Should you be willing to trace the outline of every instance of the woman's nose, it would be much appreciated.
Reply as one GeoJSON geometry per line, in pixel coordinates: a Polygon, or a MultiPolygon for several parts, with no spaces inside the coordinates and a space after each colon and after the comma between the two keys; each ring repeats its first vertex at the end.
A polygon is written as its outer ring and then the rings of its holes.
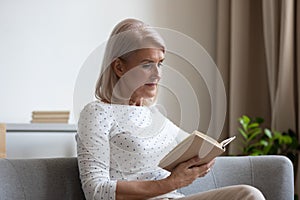
{"type": "Polygon", "coordinates": [[[160,79],[161,77],[161,69],[159,65],[160,64],[155,64],[152,68],[151,72],[152,74],[151,75],[156,78],[160,79]]]}

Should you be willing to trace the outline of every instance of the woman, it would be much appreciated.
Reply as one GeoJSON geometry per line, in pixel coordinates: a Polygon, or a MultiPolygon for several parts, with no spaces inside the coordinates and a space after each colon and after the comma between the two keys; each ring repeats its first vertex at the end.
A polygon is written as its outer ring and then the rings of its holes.
{"type": "Polygon", "coordinates": [[[162,115],[154,106],[157,94],[158,83],[161,77],[161,69],[165,54],[165,45],[159,34],[139,20],[128,19],[119,23],[114,29],[107,44],[101,71],[96,87],[96,96],[98,100],[90,103],[82,110],[78,124],[77,145],[79,170],[83,189],[87,199],[182,199],[264,199],[259,191],[249,186],[234,186],[202,193],[187,197],[177,192],[176,189],[189,185],[197,178],[205,176],[213,165],[214,161],[198,166],[200,159],[194,158],[180,164],[170,173],[158,167],[159,161],[173,148],[188,135],[162,115]]]}

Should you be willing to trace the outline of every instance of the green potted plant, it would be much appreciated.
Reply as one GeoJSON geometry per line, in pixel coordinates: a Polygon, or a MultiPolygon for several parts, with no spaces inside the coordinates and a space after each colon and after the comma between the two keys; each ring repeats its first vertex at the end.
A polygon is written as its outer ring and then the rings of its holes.
{"type": "Polygon", "coordinates": [[[299,154],[300,146],[297,136],[291,129],[286,132],[280,132],[275,130],[271,131],[270,129],[266,128],[262,129],[261,124],[265,121],[261,118],[251,118],[245,115],[244,115],[238,119],[241,126],[237,129],[242,136],[241,143],[242,141],[242,155],[284,155],[290,158],[295,164],[298,152],[299,154]]]}

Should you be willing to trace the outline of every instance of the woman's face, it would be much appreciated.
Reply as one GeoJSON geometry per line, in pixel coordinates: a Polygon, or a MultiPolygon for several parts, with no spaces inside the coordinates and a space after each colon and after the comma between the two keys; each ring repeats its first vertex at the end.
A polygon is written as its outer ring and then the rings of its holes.
{"type": "Polygon", "coordinates": [[[120,59],[120,65],[123,71],[121,73],[119,82],[124,93],[129,94],[130,98],[134,101],[142,99],[152,98],[156,96],[157,92],[158,83],[161,77],[161,66],[164,59],[164,53],[161,49],[150,48],[146,49],[141,49],[136,51],[132,53],[125,59],[120,59]]]}

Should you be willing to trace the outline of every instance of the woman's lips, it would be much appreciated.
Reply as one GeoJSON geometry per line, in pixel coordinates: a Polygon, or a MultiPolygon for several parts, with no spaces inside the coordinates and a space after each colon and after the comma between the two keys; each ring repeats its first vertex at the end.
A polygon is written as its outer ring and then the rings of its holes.
{"type": "Polygon", "coordinates": [[[144,85],[148,86],[153,87],[157,85],[157,83],[148,83],[144,85]]]}

